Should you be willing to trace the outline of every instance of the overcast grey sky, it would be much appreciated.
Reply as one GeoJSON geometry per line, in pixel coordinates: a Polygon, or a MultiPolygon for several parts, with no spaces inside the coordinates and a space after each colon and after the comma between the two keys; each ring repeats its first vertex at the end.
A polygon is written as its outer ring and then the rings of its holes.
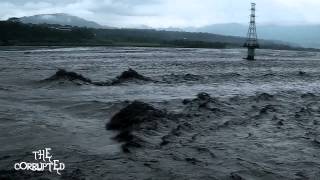
{"type": "MultiPolygon", "coordinates": [[[[125,27],[125,26],[144,25],[155,27],[174,27],[197,26],[219,23],[229,23],[233,22],[242,23],[247,23],[248,21],[250,4],[251,0],[0,0],[0,18],[5,19],[12,17],[30,16],[36,14],[59,13],[66,13],[95,21],[101,24],[105,25],[125,27]]],[[[257,4],[257,15],[258,22],[265,24],[315,24],[320,23],[320,0],[254,0],[257,4]]]]}

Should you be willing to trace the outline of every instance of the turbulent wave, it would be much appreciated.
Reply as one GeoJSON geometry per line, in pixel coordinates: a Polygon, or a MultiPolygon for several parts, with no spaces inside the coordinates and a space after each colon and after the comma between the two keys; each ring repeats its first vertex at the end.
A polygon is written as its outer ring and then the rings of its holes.
{"type": "Polygon", "coordinates": [[[258,50],[259,60],[254,62],[242,61],[245,50],[237,49],[224,50],[204,49],[130,48],[112,48],[74,48],[47,50],[16,49],[11,51],[1,51],[0,90],[0,179],[224,179],[229,180],[248,179],[317,179],[320,175],[319,171],[320,159],[318,154],[320,147],[320,107],[319,54],[284,51],[258,50]],[[56,159],[66,163],[66,169],[61,177],[49,172],[39,173],[24,171],[12,171],[12,165],[18,161],[33,161],[32,151],[45,148],[44,146],[52,148],[56,159]],[[67,69],[53,72],[61,68],[67,69]]]}
{"type": "MultiPolygon", "coordinates": [[[[184,106],[177,112],[168,112],[155,108],[150,105],[140,102],[134,102],[123,109],[111,119],[108,125],[108,129],[120,130],[120,134],[115,139],[125,142],[124,151],[134,153],[135,160],[139,162],[151,161],[162,162],[162,158],[173,159],[165,165],[174,168],[178,164],[187,168],[204,168],[214,173],[210,177],[218,179],[292,179],[295,175],[298,179],[302,175],[306,178],[312,178],[317,176],[317,172],[312,170],[307,164],[289,158],[300,153],[300,149],[307,146],[311,149],[303,154],[307,160],[317,164],[317,160],[313,159],[313,153],[319,149],[319,121],[316,117],[320,114],[318,101],[319,97],[314,94],[289,94],[285,96],[277,94],[260,93],[251,97],[234,97],[226,99],[214,98],[206,93],[201,93],[194,99],[186,99],[181,102],[184,106]],[[279,170],[284,165],[279,162],[287,161],[287,169],[285,174],[279,170]],[[157,153],[152,157],[141,155],[140,151],[149,154],[157,153]],[[269,156],[278,157],[274,160],[269,160],[269,156]],[[227,168],[230,175],[224,174],[227,168]],[[297,96],[293,100],[292,96],[297,96]]],[[[156,163],[151,163],[147,165],[156,168],[160,165],[156,163]]],[[[189,177],[200,177],[200,174],[189,174],[189,177]]]]}
{"type": "Polygon", "coordinates": [[[69,72],[63,69],[58,70],[54,75],[48,78],[41,82],[57,82],[61,84],[63,84],[66,82],[71,82],[77,85],[85,85],[106,86],[110,86],[122,84],[128,82],[135,82],[137,83],[142,81],[145,82],[152,81],[152,79],[139,74],[139,73],[134,70],[130,68],[126,71],[122,72],[121,75],[117,76],[117,77],[110,81],[102,82],[95,82],[90,79],[85,77],[82,75],[75,72],[69,72]]]}

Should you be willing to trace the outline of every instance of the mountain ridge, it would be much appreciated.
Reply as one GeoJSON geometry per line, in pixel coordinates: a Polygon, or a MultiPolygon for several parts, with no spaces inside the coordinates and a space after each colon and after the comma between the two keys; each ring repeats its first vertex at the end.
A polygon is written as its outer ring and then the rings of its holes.
{"type": "Polygon", "coordinates": [[[57,24],[65,26],[85,27],[90,28],[108,28],[105,26],[103,26],[93,21],[90,21],[79,17],[64,13],[56,13],[54,14],[39,14],[31,16],[24,16],[17,19],[21,20],[19,21],[26,24],[57,24]]]}
{"type": "MultiPolygon", "coordinates": [[[[320,48],[320,25],[264,25],[258,24],[257,27],[258,38],[263,39],[270,39],[278,41],[288,42],[288,43],[305,47],[316,48],[320,48]]],[[[238,36],[245,37],[247,33],[248,29],[248,25],[236,23],[226,23],[224,24],[213,24],[196,28],[197,27],[191,27],[183,28],[184,31],[191,32],[203,32],[217,34],[233,36],[238,36]]]]}
{"type": "MultiPolygon", "coordinates": [[[[258,24],[257,27],[258,34],[258,38],[262,40],[271,40],[283,44],[289,44],[295,46],[299,46],[307,48],[320,48],[320,25],[262,25],[258,24]]],[[[54,14],[41,14],[30,16],[26,16],[19,18],[11,18],[13,19],[17,19],[21,22],[27,24],[56,24],[66,26],[85,27],[89,28],[102,29],[122,29],[120,28],[115,28],[108,26],[104,26],[97,23],[93,21],[89,21],[85,19],[75,16],[63,13],[58,13],[54,14]]],[[[237,23],[222,23],[220,24],[213,24],[205,26],[199,27],[194,27],[178,28],[174,27],[166,28],[154,28],[147,26],[141,25],[135,28],[128,28],[131,29],[149,29],[170,31],[204,33],[208,33],[226,36],[245,37],[248,29],[248,25],[237,23]]]]}

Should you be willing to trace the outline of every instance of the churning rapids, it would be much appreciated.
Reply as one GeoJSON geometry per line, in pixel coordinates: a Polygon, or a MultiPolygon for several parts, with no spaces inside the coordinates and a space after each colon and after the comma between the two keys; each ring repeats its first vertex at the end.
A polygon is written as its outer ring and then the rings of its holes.
{"type": "Polygon", "coordinates": [[[236,49],[224,50],[202,49],[146,48],[94,48],[59,48],[55,49],[33,48],[1,49],[0,57],[0,179],[171,179],[204,179],[243,180],[278,179],[320,179],[320,52],[258,50],[258,61],[252,62],[241,60],[245,55],[245,50],[236,49]],[[14,171],[14,163],[24,161],[32,161],[32,151],[51,147],[54,158],[64,162],[66,167],[61,176],[54,173],[46,172],[14,171]]]}

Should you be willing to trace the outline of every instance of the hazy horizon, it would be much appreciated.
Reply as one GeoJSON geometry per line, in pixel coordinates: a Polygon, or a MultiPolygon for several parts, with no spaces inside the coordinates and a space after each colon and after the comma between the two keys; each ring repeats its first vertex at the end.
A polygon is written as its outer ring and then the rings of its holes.
{"type": "MultiPolygon", "coordinates": [[[[38,14],[43,14],[64,13],[80,17],[89,20],[94,21],[102,25],[120,27],[129,27],[143,25],[155,28],[176,27],[199,27],[213,24],[234,23],[247,24],[249,19],[250,0],[245,0],[240,2],[236,0],[205,0],[200,3],[195,0],[149,0],[145,1],[135,0],[71,0],[67,1],[59,0],[3,0],[0,4],[1,11],[0,16],[2,20],[8,19],[10,17],[15,17],[30,16],[38,14]]],[[[320,24],[320,16],[317,11],[320,9],[320,1],[314,0],[256,0],[257,6],[257,20],[259,24],[287,25],[310,24],[320,24]]]]}

